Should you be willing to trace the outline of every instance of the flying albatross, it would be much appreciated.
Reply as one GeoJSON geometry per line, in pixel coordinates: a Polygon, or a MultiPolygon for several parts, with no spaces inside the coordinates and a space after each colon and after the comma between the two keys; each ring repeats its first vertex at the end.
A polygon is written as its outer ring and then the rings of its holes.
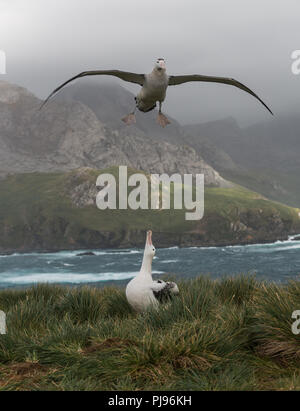
{"type": "Polygon", "coordinates": [[[135,98],[135,107],[133,111],[122,119],[128,125],[136,123],[135,114],[136,109],[144,112],[148,112],[156,108],[157,102],[159,103],[159,111],[157,119],[157,123],[163,127],[167,126],[170,122],[166,116],[162,112],[162,104],[166,97],[166,91],[169,86],[173,86],[189,82],[209,82],[227,84],[238,88],[250,94],[260,101],[273,116],[273,114],[269,107],[249,88],[236,80],[231,78],[210,76],[194,74],[195,75],[168,75],[166,71],[166,64],[164,58],[158,58],[151,73],[147,74],[140,74],[117,70],[105,70],[85,71],[68,80],[55,89],[42,104],[41,108],[58,92],[69,83],[81,77],[103,75],[108,75],[117,77],[127,82],[138,84],[142,87],[140,91],[135,98]]]}
{"type": "Polygon", "coordinates": [[[152,260],[155,254],[155,248],[152,243],[152,232],[148,231],[147,233],[144,253],[142,265],[139,274],[129,282],[126,288],[126,296],[129,303],[134,310],[141,312],[146,310],[150,307],[158,307],[159,303],[163,303],[175,295],[179,293],[178,286],[173,282],[165,282],[161,280],[154,281],[152,277],[152,260]]]}

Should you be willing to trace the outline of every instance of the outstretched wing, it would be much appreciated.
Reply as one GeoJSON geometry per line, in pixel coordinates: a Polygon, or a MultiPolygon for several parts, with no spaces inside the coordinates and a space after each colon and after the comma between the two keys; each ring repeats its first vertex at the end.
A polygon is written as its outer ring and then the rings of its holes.
{"type": "Polygon", "coordinates": [[[79,74],[68,80],[55,89],[46,99],[41,106],[40,109],[48,102],[50,98],[54,96],[57,93],[65,86],[71,82],[79,78],[87,76],[108,75],[114,76],[119,78],[125,81],[141,85],[142,86],[144,82],[145,78],[145,74],[140,74],[122,71],[116,70],[98,70],[94,71],[86,71],[79,74]]]}
{"type": "Polygon", "coordinates": [[[169,85],[172,86],[182,84],[188,82],[196,82],[194,81],[207,82],[220,83],[230,85],[238,88],[250,94],[261,102],[268,111],[273,115],[273,113],[270,109],[253,91],[243,84],[239,82],[234,79],[222,77],[209,76],[201,75],[181,75],[177,76],[169,76],[169,85]]]}

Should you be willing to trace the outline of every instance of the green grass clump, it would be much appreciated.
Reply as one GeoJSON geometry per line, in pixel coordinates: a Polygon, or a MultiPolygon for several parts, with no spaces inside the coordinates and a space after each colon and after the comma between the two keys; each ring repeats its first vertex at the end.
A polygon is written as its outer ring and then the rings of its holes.
{"type": "Polygon", "coordinates": [[[299,336],[292,334],[292,312],[300,308],[300,282],[296,281],[284,285],[264,284],[249,276],[228,277],[217,281],[200,275],[200,277],[179,283],[180,295],[157,310],[150,310],[142,314],[134,312],[128,304],[123,290],[115,287],[98,288],[88,286],[73,288],[45,285],[39,285],[25,290],[4,290],[0,292],[0,308],[7,313],[7,335],[0,335],[0,390],[267,390],[300,390],[300,353],[299,336]]]}

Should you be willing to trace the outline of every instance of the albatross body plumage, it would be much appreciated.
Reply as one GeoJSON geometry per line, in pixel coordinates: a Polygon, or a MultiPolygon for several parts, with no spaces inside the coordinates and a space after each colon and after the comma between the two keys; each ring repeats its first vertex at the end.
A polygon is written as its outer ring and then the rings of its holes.
{"type": "Polygon", "coordinates": [[[129,282],[126,288],[126,296],[129,303],[135,311],[143,312],[151,307],[158,307],[160,303],[164,302],[173,295],[179,294],[178,286],[172,282],[165,282],[161,280],[153,281],[152,274],[152,260],[155,254],[155,248],[152,243],[152,231],[147,232],[146,242],[142,265],[139,274],[129,282]]]}
{"type": "Polygon", "coordinates": [[[162,104],[165,100],[168,87],[182,84],[188,82],[205,82],[220,83],[230,85],[240,89],[250,94],[254,97],[273,115],[269,107],[249,88],[238,81],[231,78],[210,76],[196,74],[192,75],[168,75],[166,69],[166,64],[164,58],[158,58],[152,71],[150,74],[141,74],[117,70],[105,70],[85,71],[73,77],[62,84],[53,91],[42,104],[41,108],[57,93],[65,86],[71,82],[82,77],[88,76],[107,75],[118,77],[124,81],[139,84],[142,88],[135,98],[135,106],[133,111],[122,119],[128,125],[136,123],[135,113],[137,109],[145,113],[155,109],[159,102],[159,110],[157,118],[157,123],[163,127],[167,126],[170,122],[162,112],[162,104]]]}

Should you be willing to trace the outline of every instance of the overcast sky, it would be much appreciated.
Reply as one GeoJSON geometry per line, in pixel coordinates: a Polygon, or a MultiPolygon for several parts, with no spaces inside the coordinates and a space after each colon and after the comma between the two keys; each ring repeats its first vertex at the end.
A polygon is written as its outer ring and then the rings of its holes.
{"type": "MultiPolygon", "coordinates": [[[[0,75],[0,79],[16,83],[26,87],[40,97],[45,97],[58,84],[83,70],[115,68],[139,72],[150,72],[157,57],[165,57],[169,74],[183,74],[194,73],[234,77],[251,88],[278,114],[295,113],[300,111],[300,77],[291,73],[291,53],[300,47],[299,24],[300,0],[120,0],[0,0],[0,50],[5,51],[7,58],[7,75],[0,75]]],[[[242,125],[270,118],[269,114],[253,97],[233,87],[200,83],[193,83],[169,88],[164,111],[182,123],[202,122],[232,116],[242,125]]],[[[122,84],[134,92],[139,86],[122,84]]]]}

